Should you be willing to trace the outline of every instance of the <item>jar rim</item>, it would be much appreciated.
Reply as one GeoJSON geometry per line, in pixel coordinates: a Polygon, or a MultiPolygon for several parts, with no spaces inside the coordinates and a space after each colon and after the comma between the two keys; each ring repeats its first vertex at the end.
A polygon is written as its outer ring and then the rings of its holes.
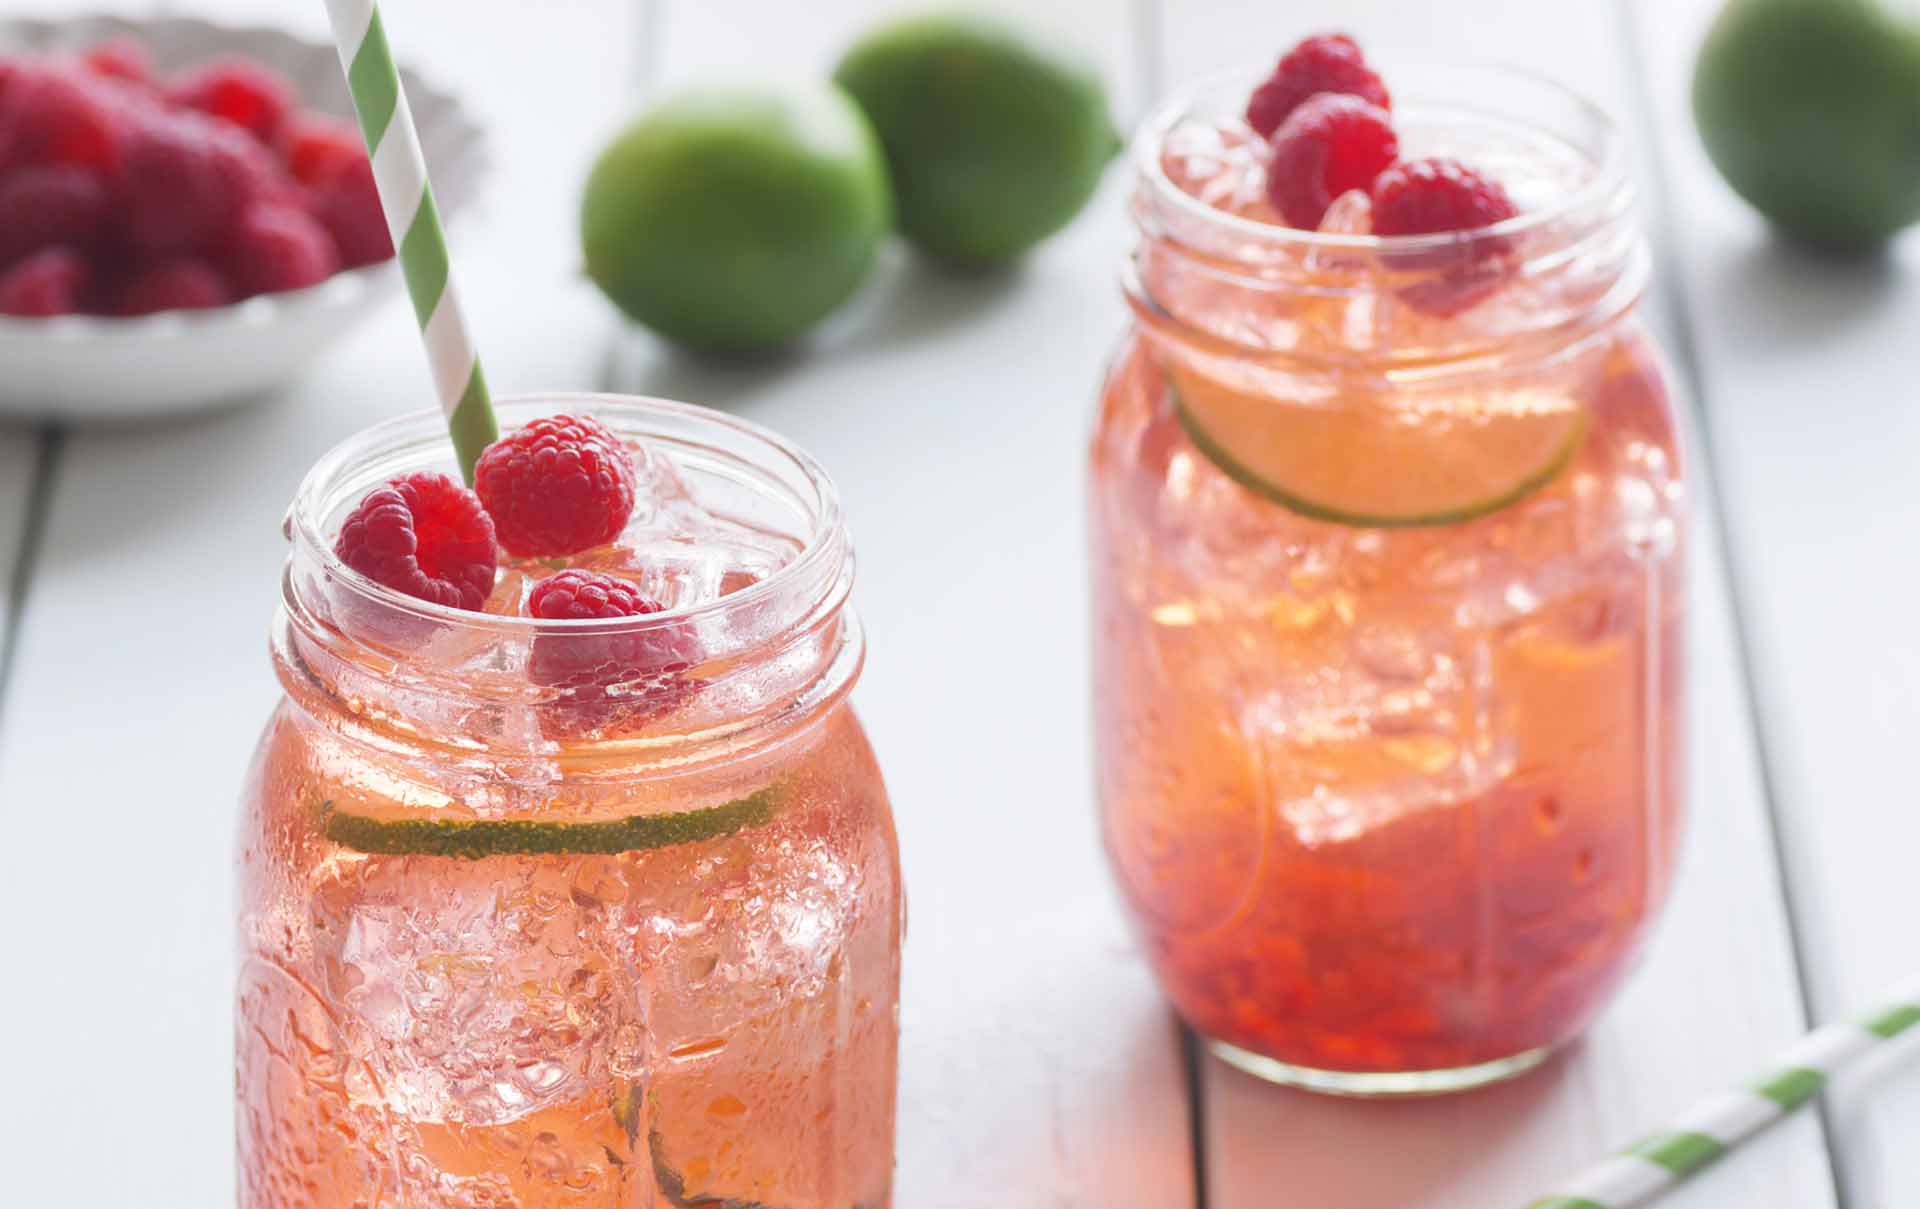
{"type": "Polygon", "coordinates": [[[1439,59],[1416,52],[1390,50],[1370,57],[1388,64],[1395,83],[1395,105],[1432,103],[1419,85],[1443,75],[1478,77],[1487,83],[1536,89],[1567,106],[1590,127],[1599,146],[1585,149],[1593,168],[1587,179],[1546,205],[1533,207],[1502,221],[1467,230],[1395,236],[1326,232],[1283,226],[1237,215],[1208,203],[1177,185],[1166,171],[1162,152],[1168,137],[1181,122],[1197,113],[1203,98],[1230,90],[1244,97],[1269,69],[1265,64],[1243,64],[1205,75],[1178,89],[1151,113],[1133,138],[1129,154],[1138,179],[1154,205],[1168,206],[1184,220],[1210,225],[1250,246],[1276,250],[1413,255],[1455,248],[1466,242],[1529,234],[1589,208],[1605,207],[1628,186],[1626,141],[1619,125],[1605,109],[1584,95],[1537,71],[1489,60],[1439,59]]]}
{"type": "Polygon", "coordinates": [[[524,393],[495,399],[502,421],[560,410],[586,411],[612,422],[617,433],[648,443],[690,440],[703,431],[728,436],[744,448],[764,454],[760,462],[716,445],[707,447],[720,458],[756,472],[763,486],[778,480],[808,523],[798,553],[766,576],[725,595],[624,619],[544,619],[463,609],[416,598],[366,576],[341,560],[324,528],[343,501],[418,466],[423,455],[451,455],[451,446],[439,411],[414,411],[357,431],[321,455],[300,482],[284,526],[289,539],[308,552],[326,578],[385,610],[447,627],[529,638],[534,632],[629,633],[649,631],[760,607],[791,592],[805,597],[796,610],[802,616],[813,612],[846,576],[851,557],[839,494],[828,473],[812,456],[765,426],[706,407],[652,396],[566,391],[524,393]],[[650,417],[681,430],[675,434],[643,424],[650,417]]]}

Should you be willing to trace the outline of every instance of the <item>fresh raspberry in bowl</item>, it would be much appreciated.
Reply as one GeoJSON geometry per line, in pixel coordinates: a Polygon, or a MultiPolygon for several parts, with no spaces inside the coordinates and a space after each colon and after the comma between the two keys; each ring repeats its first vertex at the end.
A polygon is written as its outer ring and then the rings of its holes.
{"type": "Polygon", "coordinates": [[[92,47],[81,56],[81,64],[96,75],[126,84],[148,87],[154,84],[154,69],[151,55],[143,44],[128,35],[110,38],[92,47]]]}
{"type": "Polygon", "coordinates": [[[166,309],[203,310],[253,296],[312,287],[339,271],[385,261],[394,254],[358,130],[340,119],[302,111],[290,81],[265,63],[242,55],[222,54],[170,74],[158,70],[144,42],[118,35],[77,54],[51,52],[6,59],[0,75],[0,273],[53,245],[80,256],[96,289],[72,299],[70,309],[117,317],[145,316],[166,309]],[[202,271],[184,275],[176,267],[182,260],[216,264],[223,284],[217,291],[202,271]]]}
{"type": "Polygon", "coordinates": [[[226,305],[234,299],[232,285],[210,262],[191,256],[152,264],[121,283],[115,295],[112,309],[118,314],[136,316],[172,310],[203,310],[226,305]]]}
{"type": "Polygon", "coordinates": [[[388,260],[395,253],[368,159],[362,154],[355,160],[336,166],[314,183],[310,197],[312,212],[331,236],[343,267],[352,268],[388,260]]]}
{"type": "Polygon", "coordinates": [[[0,314],[19,317],[46,318],[73,313],[79,310],[91,287],[92,273],[84,256],[72,247],[54,246],[36,252],[0,274],[0,314]]]}
{"type": "Polygon", "coordinates": [[[319,221],[301,208],[262,201],[245,207],[228,236],[225,258],[229,279],[237,284],[241,296],[288,291],[317,284],[335,273],[340,259],[336,247],[319,221]]]}
{"type": "Polygon", "coordinates": [[[289,172],[297,182],[310,187],[318,186],[344,170],[357,165],[367,165],[368,161],[360,133],[350,122],[325,115],[294,113],[283,123],[278,140],[279,153],[289,172]]]}
{"type": "Polygon", "coordinates": [[[71,162],[26,166],[0,177],[0,264],[11,265],[50,246],[65,245],[85,253],[96,248],[101,242],[113,214],[114,205],[109,182],[103,174],[91,166],[71,162]]]}
{"type": "MultiPolygon", "coordinates": [[[[15,273],[8,314],[0,315],[0,419],[149,419],[268,399],[402,288],[362,139],[338,88],[303,96],[306,83],[336,85],[341,71],[333,42],[270,29],[168,14],[145,17],[0,17],[0,277],[15,273]],[[275,207],[276,217],[262,222],[254,206],[275,207]],[[27,264],[55,247],[64,254],[27,264]]],[[[467,105],[401,65],[444,222],[456,230],[486,171],[486,139],[467,105]]]]}
{"type": "Polygon", "coordinates": [[[197,110],[245,129],[262,142],[271,145],[295,108],[291,85],[261,63],[231,55],[199,66],[172,82],[168,89],[169,99],[178,106],[197,110]]]}
{"type": "Polygon", "coordinates": [[[0,100],[0,147],[5,157],[0,165],[6,172],[38,164],[72,163],[109,171],[116,162],[124,121],[113,85],[67,60],[20,60],[0,100]]]}

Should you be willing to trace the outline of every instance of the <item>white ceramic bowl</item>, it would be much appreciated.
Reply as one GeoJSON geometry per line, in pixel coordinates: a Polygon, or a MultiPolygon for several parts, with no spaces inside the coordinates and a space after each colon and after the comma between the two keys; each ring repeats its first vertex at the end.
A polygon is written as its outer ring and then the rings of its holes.
{"type": "MultiPolygon", "coordinates": [[[[128,318],[77,316],[34,319],[0,316],[0,416],[106,420],[179,414],[259,397],[289,381],[345,332],[401,286],[397,266],[393,261],[343,272],[311,288],[253,298],[219,309],[128,318]]],[[[130,19],[105,16],[53,21],[22,19],[0,21],[0,52],[78,50],[117,35],[132,35],[151,50],[158,72],[170,73],[220,54],[243,54],[266,63],[293,81],[303,107],[348,118],[352,112],[334,47],[270,29],[230,26],[189,18],[130,19]]],[[[416,121],[443,219],[451,219],[470,204],[487,162],[482,133],[454,98],[402,67],[401,74],[416,121]]]]}

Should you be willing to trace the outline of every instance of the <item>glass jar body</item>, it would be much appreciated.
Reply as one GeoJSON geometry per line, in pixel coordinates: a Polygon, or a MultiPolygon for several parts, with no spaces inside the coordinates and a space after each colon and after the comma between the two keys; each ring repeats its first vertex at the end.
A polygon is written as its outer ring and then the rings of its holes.
{"type": "Polygon", "coordinates": [[[1684,751],[1684,490],[1666,376],[1646,334],[1629,312],[1544,355],[1480,357],[1457,373],[1406,376],[1361,359],[1268,373],[1273,408],[1388,408],[1428,417],[1490,393],[1571,400],[1587,417],[1578,448],[1549,481],[1513,503],[1461,522],[1385,529],[1313,519],[1242,486],[1196,446],[1183,424],[1170,369],[1222,373],[1217,343],[1202,357],[1164,326],[1144,321],[1125,341],[1102,390],[1089,471],[1097,768],[1105,842],[1136,931],[1175,1008],[1228,1059],[1272,1079],[1357,1094],[1447,1090],[1518,1071],[1580,1030],[1618,984],[1669,887],[1681,811],[1684,751]]]}
{"type": "Polygon", "coordinates": [[[472,771],[371,752],[289,701],[270,720],[244,798],[241,849],[239,1084],[242,1206],[468,1205],[607,1206],[654,1203],[656,1194],[791,1206],[887,1205],[891,1170],[901,912],[897,851],[885,790],[859,722],[844,704],[768,758],[720,773],[635,778],[622,790],[599,769],[594,793],[573,795],[562,778],[533,811],[542,822],[714,805],[774,784],[782,797],[767,820],[723,836],[637,851],[460,856],[359,853],[327,838],[330,814],[458,798],[472,771]]]}

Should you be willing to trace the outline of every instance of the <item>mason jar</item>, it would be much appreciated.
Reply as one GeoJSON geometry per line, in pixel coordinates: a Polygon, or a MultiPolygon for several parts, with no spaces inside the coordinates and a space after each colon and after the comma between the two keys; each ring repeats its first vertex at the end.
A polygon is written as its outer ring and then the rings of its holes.
{"type": "Polygon", "coordinates": [[[1686,490],[1667,370],[1636,309],[1649,273],[1617,128],[1599,109],[1549,81],[1512,71],[1413,63],[1391,71],[1402,156],[1457,156],[1502,180],[1520,215],[1477,231],[1383,238],[1369,234],[1364,194],[1336,200],[1320,230],[1289,229],[1264,208],[1258,138],[1236,121],[1256,78],[1250,73],[1204,82],[1152,118],[1133,145],[1135,245],[1122,277],[1135,319],[1107,373],[1090,450],[1089,482],[1098,791],[1106,846],[1134,928],[1172,1005],[1221,1058],[1271,1080],[1351,1095],[1429,1092],[1467,1087],[1521,1071],[1579,1032],[1619,985],[1668,891],[1683,803],[1686,490]]]}
{"type": "Polygon", "coordinates": [[[333,552],[341,520],[372,486],[417,470],[452,470],[453,456],[438,415],[419,414],[366,430],[319,459],[287,514],[288,556],[271,652],[285,694],[267,724],[245,791],[239,842],[238,1135],[242,1207],[268,1206],[758,1204],[829,1209],[890,1204],[902,903],[894,824],[876,761],[848,699],[863,663],[862,629],[848,602],[854,562],[834,487],[815,461],[768,431],[700,408],[650,399],[550,395],[501,403],[503,428],[555,411],[593,414],[631,447],[642,501],[618,543],[565,560],[507,563],[483,612],[446,608],[402,595],[351,570],[333,552]],[[537,621],[519,613],[528,583],[565,565],[634,578],[665,611],[613,621],[537,621]],[[542,658],[611,643],[692,652],[669,679],[588,692],[539,671],[542,658]]]}

